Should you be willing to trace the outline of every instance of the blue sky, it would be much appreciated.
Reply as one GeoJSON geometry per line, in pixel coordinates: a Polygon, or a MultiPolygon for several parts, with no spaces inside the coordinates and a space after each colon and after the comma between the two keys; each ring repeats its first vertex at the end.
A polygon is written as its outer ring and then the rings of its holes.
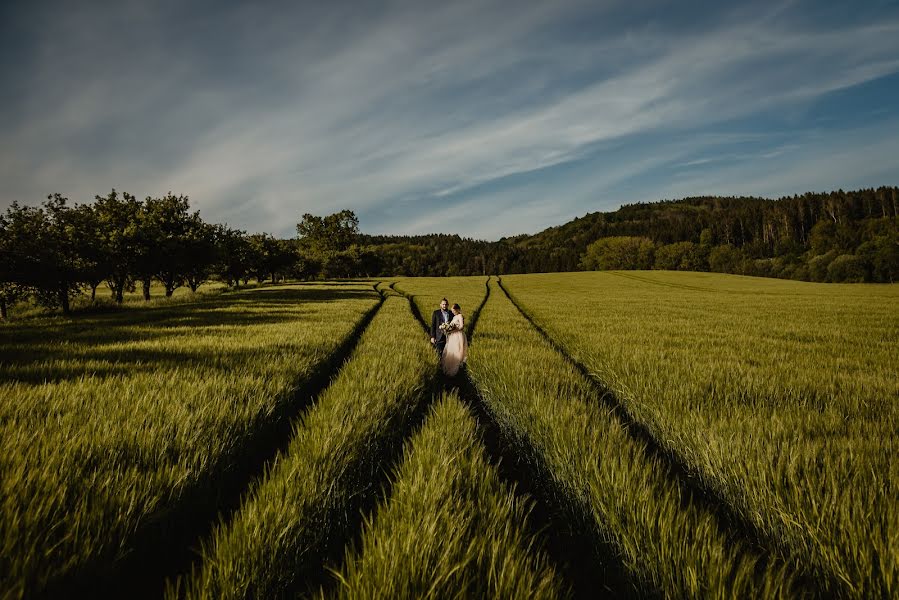
{"type": "Polygon", "coordinates": [[[765,196],[899,184],[899,2],[702,2],[539,1],[251,3],[142,1],[54,2],[3,2],[0,17],[0,209],[15,201],[35,204],[56,190],[83,202],[114,187],[140,196],[186,193],[207,220],[291,238],[302,213],[327,214],[347,207],[357,212],[364,232],[405,234],[443,232],[487,239],[535,232],[589,212],[614,209],[624,203],[709,194],[765,196]]]}

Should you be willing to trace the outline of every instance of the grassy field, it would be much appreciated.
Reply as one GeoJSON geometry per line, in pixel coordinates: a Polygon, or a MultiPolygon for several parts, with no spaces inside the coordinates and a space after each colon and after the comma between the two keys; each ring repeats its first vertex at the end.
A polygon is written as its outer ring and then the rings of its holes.
{"type": "Polygon", "coordinates": [[[527,518],[527,508],[502,484],[495,470],[485,459],[484,449],[479,440],[476,422],[455,394],[446,394],[433,409],[424,427],[407,444],[390,500],[378,509],[377,516],[365,529],[359,549],[348,554],[345,567],[338,576],[341,583],[338,596],[342,598],[559,598],[566,594],[565,586],[521,526],[527,518]]]}
{"type": "Polygon", "coordinates": [[[696,273],[623,272],[514,276],[502,277],[513,298],[569,354],[615,394],[637,421],[646,425],[654,437],[683,459],[701,483],[730,504],[761,536],[789,559],[805,565],[830,593],[855,597],[887,597],[899,594],[899,463],[893,459],[899,446],[899,285],[829,285],[696,273]]]}
{"type": "Polygon", "coordinates": [[[551,597],[609,595],[691,598],[774,597],[895,597],[899,592],[899,447],[899,285],[829,285],[700,273],[598,272],[493,277],[419,278],[266,286],[234,292],[220,291],[75,312],[70,319],[33,314],[0,325],[0,598],[146,594],[197,598],[306,597],[551,597]],[[423,327],[442,298],[461,304],[472,344],[466,371],[444,382],[423,327]]]}
{"type": "Polygon", "coordinates": [[[0,526],[0,571],[3,575],[4,596],[25,596],[107,573],[150,530],[161,530],[162,539],[192,517],[197,505],[211,502],[214,515],[218,480],[244,462],[255,441],[302,391],[302,386],[331,356],[379,298],[368,284],[268,288],[216,296],[195,302],[80,316],[76,319],[33,319],[0,326],[0,526]]]}
{"type": "MultiPolygon", "coordinates": [[[[339,553],[358,522],[360,509],[377,496],[379,478],[391,456],[397,454],[416,417],[430,396],[435,373],[434,359],[404,297],[389,297],[336,379],[298,424],[289,448],[254,489],[232,521],[219,527],[204,552],[204,566],[185,583],[188,598],[220,598],[285,597],[312,590],[313,584],[323,580],[326,560],[339,553]]],[[[171,596],[178,596],[179,589],[173,586],[171,596]]]]}
{"type": "Polygon", "coordinates": [[[745,597],[763,591],[766,598],[789,593],[792,584],[790,571],[785,565],[761,564],[749,545],[731,540],[714,515],[691,499],[689,492],[669,475],[664,464],[647,453],[644,443],[631,437],[601,401],[591,384],[535,331],[495,286],[479,320],[478,343],[470,358],[470,371],[490,414],[522,460],[531,467],[529,473],[541,495],[572,527],[590,531],[596,547],[595,568],[605,568],[612,577],[616,569],[624,570],[624,580],[616,583],[613,592],[622,595],[718,598],[745,597]]]}
{"type": "Polygon", "coordinates": [[[467,332],[470,334],[473,324],[474,313],[484,300],[487,293],[486,277],[450,277],[446,278],[399,278],[390,280],[396,290],[406,295],[410,298],[426,325],[430,326],[432,312],[438,309],[441,299],[447,298],[450,306],[457,303],[461,306],[467,332]]]}

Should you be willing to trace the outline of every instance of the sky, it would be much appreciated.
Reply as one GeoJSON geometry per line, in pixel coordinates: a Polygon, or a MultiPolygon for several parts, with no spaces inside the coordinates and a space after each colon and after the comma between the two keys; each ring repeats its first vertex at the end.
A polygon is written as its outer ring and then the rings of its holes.
{"type": "Polygon", "coordinates": [[[142,197],[187,194],[206,220],[291,238],[303,213],[325,215],[347,208],[356,212],[363,232],[390,234],[454,233],[488,240],[546,229],[590,212],[614,210],[623,204],[702,195],[780,196],[806,192],[899,185],[899,1],[776,2],[540,1],[225,2],[177,1],[54,2],[10,0],[0,10],[0,210],[14,202],[38,204],[55,191],[83,203],[114,188],[142,197]]]}

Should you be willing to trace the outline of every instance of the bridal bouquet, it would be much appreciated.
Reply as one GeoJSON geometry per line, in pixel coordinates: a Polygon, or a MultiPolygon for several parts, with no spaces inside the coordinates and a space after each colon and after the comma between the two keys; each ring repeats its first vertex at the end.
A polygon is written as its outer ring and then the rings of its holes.
{"type": "Polygon", "coordinates": [[[443,331],[445,332],[443,333],[448,333],[455,329],[454,325],[450,322],[440,324],[439,329],[443,331]]]}

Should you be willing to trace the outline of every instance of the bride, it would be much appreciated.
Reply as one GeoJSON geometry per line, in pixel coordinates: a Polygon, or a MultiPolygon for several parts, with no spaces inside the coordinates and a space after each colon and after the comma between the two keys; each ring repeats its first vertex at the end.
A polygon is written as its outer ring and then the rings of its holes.
{"type": "Polygon", "coordinates": [[[447,339],[442,358],[442,364],[444,373],[448,376],[452,377],[457,374],[461,365],[466,362],[468,351],[468,344],[466,336],[464,332],[464,319],[459,304],[453,304],[452,308],[453,316],[452,320],[448,323],[447,332],[447,339]]]}

